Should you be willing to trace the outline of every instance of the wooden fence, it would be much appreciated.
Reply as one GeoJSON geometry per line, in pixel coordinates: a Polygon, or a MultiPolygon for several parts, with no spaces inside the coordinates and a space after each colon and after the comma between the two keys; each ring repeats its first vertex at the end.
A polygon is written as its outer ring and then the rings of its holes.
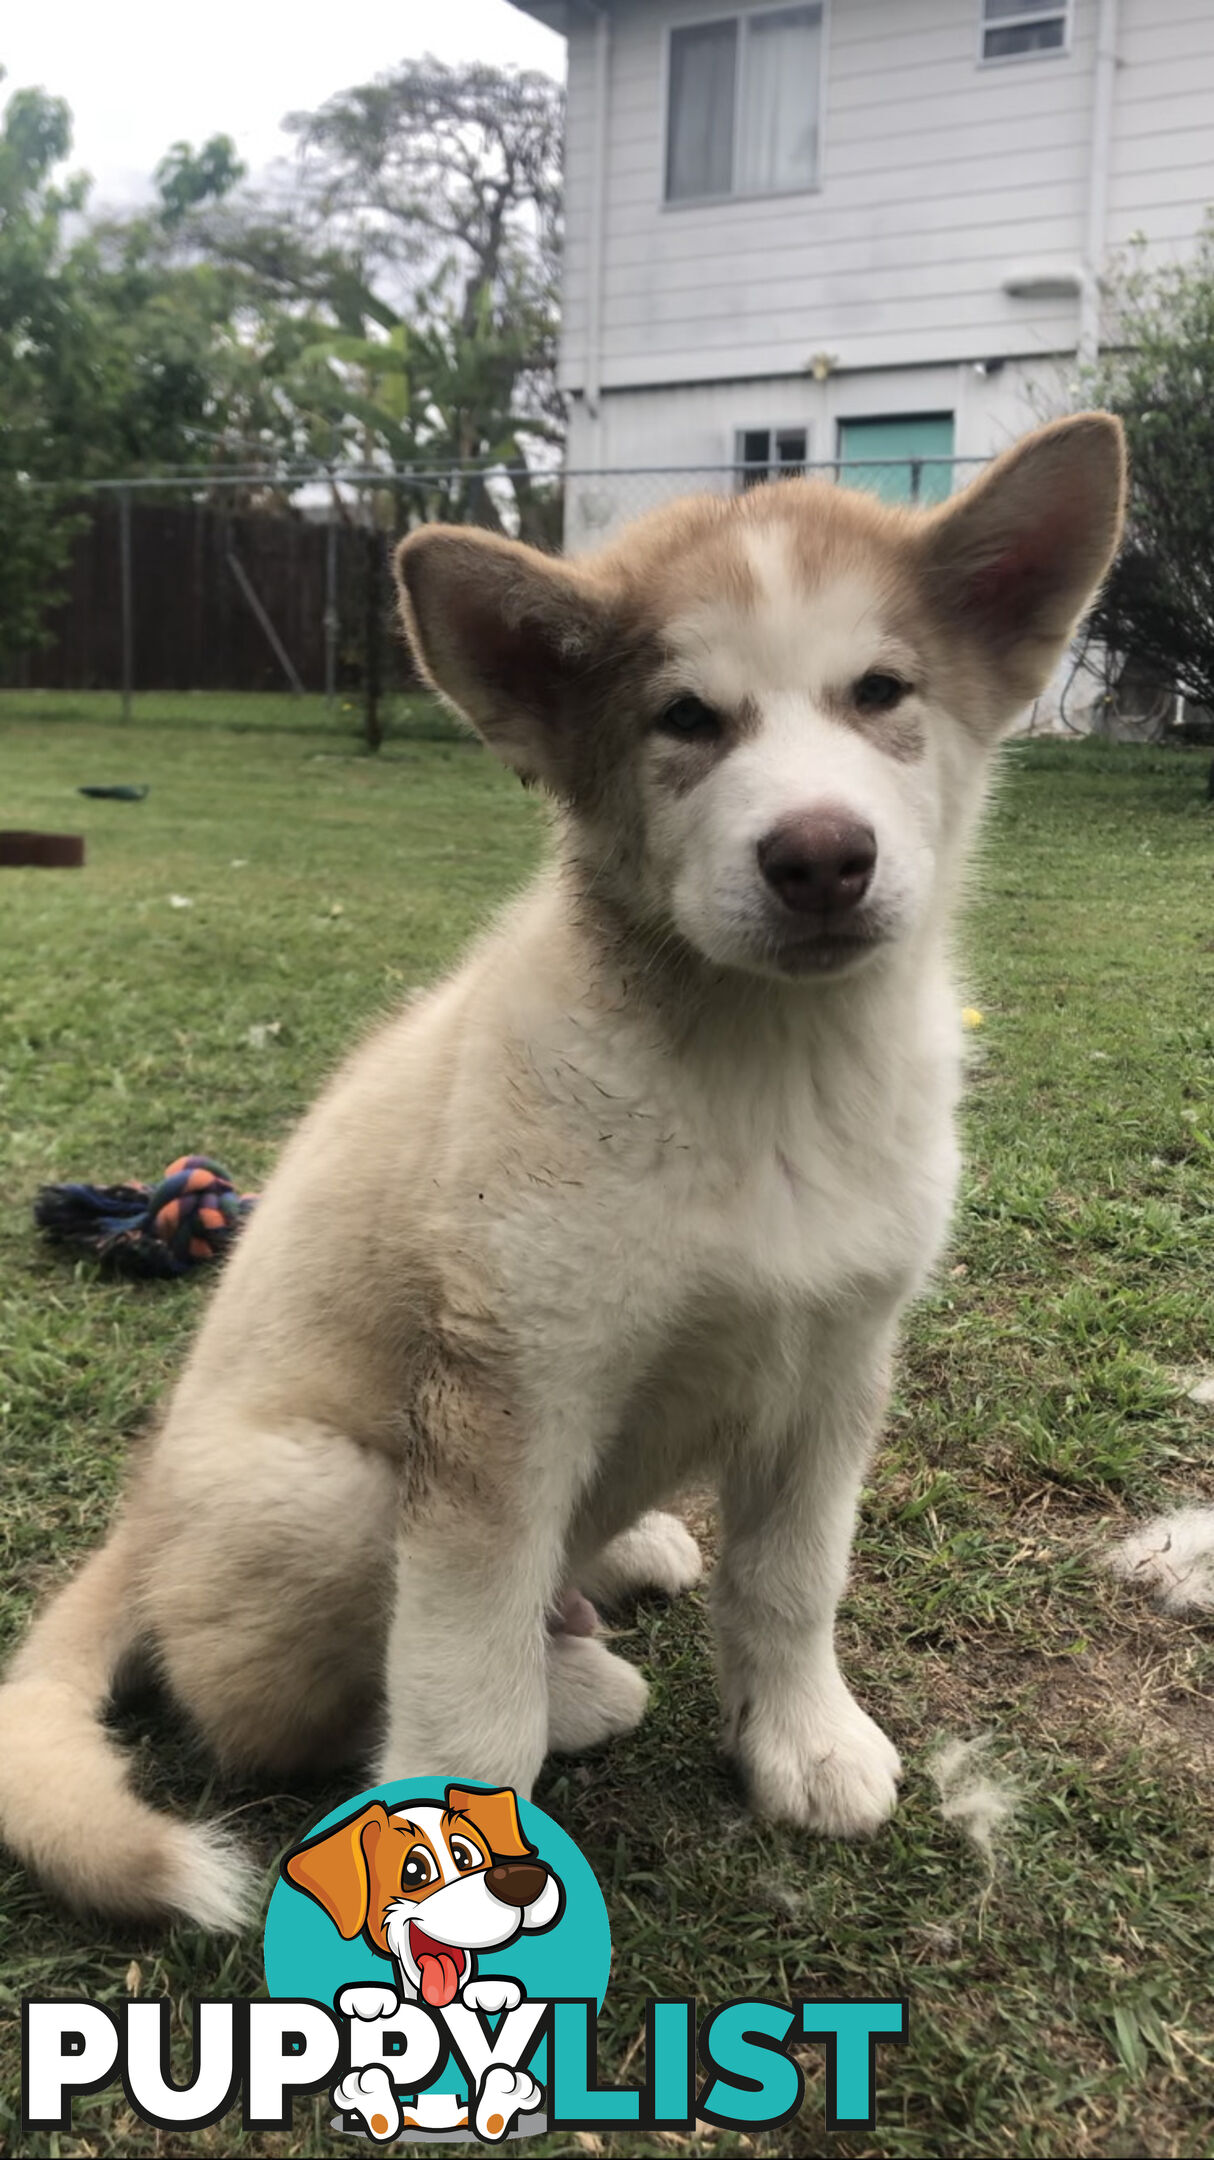
{"type": "MultiPolygon", "coordinates": [[[[385,687],[406,686],[411,674],[404,646],[391,627],[391,587],[382,562],[371,565],[370,549],[386,552],[385,540],[360,526],[337,524],[331,556],[329,527],[293,512],[230,511],[212,504],[167,502],[133,495],[130,505],[130,595],[132,686],[137,690],[263,691],[290,688],[292,669],[306,691],[326,688],[326,605],[331,596],[336,611],[336,689],[360,690],[367,677],[369,607],[380,631],[379,674],[385,687]]],[[[19,658],[6,675],[11,686],[69,690],[120,689],[124,678],[121,519],[118,495],[109,491],[81,506],[83,519],[64,580],[65,597],[48,619],[49,641],[19,658]]]]}

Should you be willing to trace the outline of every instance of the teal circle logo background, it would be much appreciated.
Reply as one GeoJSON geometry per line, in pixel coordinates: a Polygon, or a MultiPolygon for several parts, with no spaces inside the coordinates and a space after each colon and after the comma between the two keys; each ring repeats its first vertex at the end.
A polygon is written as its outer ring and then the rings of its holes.
{"type": "MultiPolygon", "coordinates": [[[[566,1899],[559,1921],[545,1932],[520,1933],[511,1944],[477,1954],[478,1975],[507,1975],[517,1980],[531,2000],[588,1996],[602,2009],[611,1966],[610,1924],[602,1892],[592,1869],[572,1839],[536,1805],[519,1797],[518,1808],[524,1835],[561,1881],[566,1899]]],[[[346,1942],[315,1900],[280,1877],[272,1892],[265,1925],[264,1960],[267,1987],[272,1998],[310,1998],[331,2007],[341,1987],[360,1984],[395,1985],[395,1967],[360,1936],[346,1942]]],[[[309,1826],[297,1842],[316,1837],[378,1800],[389,1812],[412,1801],[444,1805],[448,1783],[458,1783],[470,1790],[493,1790],[481,1782],[452,1777],[408,1780],[374,1787],[354,1795],[309,1826]]],[[[459,2071],[451,2065],[426,2088],[435,2092],[460,2088],[459,2071]]],[[[536,2073],[543,2080],[544,2070],[537,2058],[536,2073]]]]}

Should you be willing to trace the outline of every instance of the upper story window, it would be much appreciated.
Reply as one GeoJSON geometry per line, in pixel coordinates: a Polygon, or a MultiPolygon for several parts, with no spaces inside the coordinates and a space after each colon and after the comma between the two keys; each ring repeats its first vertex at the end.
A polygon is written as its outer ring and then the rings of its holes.
{"type": "Polygon", "coordinates": [[[1070,0],[1016,0],[982,0],[982,58],[989,61],[1067,50],[1070,0]]]}
{"type": "Polygon", "coordinates": [[[811,188],[817,183],[822,22],[821,4],[762,8],[673,29],[670,36],[667,135],[666,199],[681,202],[783,192],[811,188]]]}

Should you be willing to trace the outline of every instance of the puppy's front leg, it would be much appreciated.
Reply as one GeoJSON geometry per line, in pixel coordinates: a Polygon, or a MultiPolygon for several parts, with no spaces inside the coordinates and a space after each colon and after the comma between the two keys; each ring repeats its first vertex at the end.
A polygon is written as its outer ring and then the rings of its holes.
{"type": "Polygon", "coordinates": [[[884,1402],[891,1329],[887,1324],[842,1331],[815,1366],[816,1402],[795,1429],[773,1444],[742,1443],[722,1482],[723,1550],[712,1588],[727,1743],[744,1768],[756,1812],[838,1837],[870,1834],[894,1812],[901,1764],[895,1747],[854,1700],[836,1664],[834,1615],[845,1585],[857,1496],[884,1402]]]}
{"type": "Polygon", "coordinates": [[[379,1765],[380,1782],[420,1777],[472,1777],[528,1794],[546,1752],[548,1730],[547,1617],[561,1585],[568,1507],[559,1478],[536,1476],[536,1465],[524,1458],[513,1464],[508,1478],[492,1463],[450,1492],[433,1492],[397,1534],[395,1602],[387,1644],[386,1729],[379,1765]]]}

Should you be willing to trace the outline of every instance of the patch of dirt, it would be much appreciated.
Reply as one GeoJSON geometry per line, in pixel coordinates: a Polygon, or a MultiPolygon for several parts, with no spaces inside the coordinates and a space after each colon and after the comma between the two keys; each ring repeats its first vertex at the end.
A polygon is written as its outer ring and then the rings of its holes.
{"type": "MultiPolygon", "coordinates": [[[[1026,1712],[1043,1739],[1059,1742],[1087,1760],[1137,1748],[1167,1754],[1189,1774],[1207,1784],[1214,1769],[1214,1702],[1195,1680],[1197,1653],[1192,1644],[1161,1645],[1146,1634],[1105,1644],[1090,1642],[1073,1652],[1049,1655],[1041,1651],[971,1644],[966,1658],[947,1661],[932,1676],[933,1723],[965,1731],[987,1726],[1006,1732],[1008,1712],[1023,1720],[1026,1712]]],[[[1021,1725],[1019,1736],[1031,1746],[1033,1735],[1021,1725]]]]}
{"type": "Polygon", "coordinates": [[[1194,1773],[1214,1773],[1214,1701],[1185,1684],[1182,1652],[1157,1653],[1148,1644],[1133,1641],[1104,1647],[1092,1645],[1072,1657],[1033,1660],[1039,1669],[1024,1676],[1033,1689],[1044,1727],[1051,1736],[1059,1732],[1091,1740],[1094,1718],[1112,1738],[1146,1749],[1165,1749],[1182,1757],[1194,1773]]]}

